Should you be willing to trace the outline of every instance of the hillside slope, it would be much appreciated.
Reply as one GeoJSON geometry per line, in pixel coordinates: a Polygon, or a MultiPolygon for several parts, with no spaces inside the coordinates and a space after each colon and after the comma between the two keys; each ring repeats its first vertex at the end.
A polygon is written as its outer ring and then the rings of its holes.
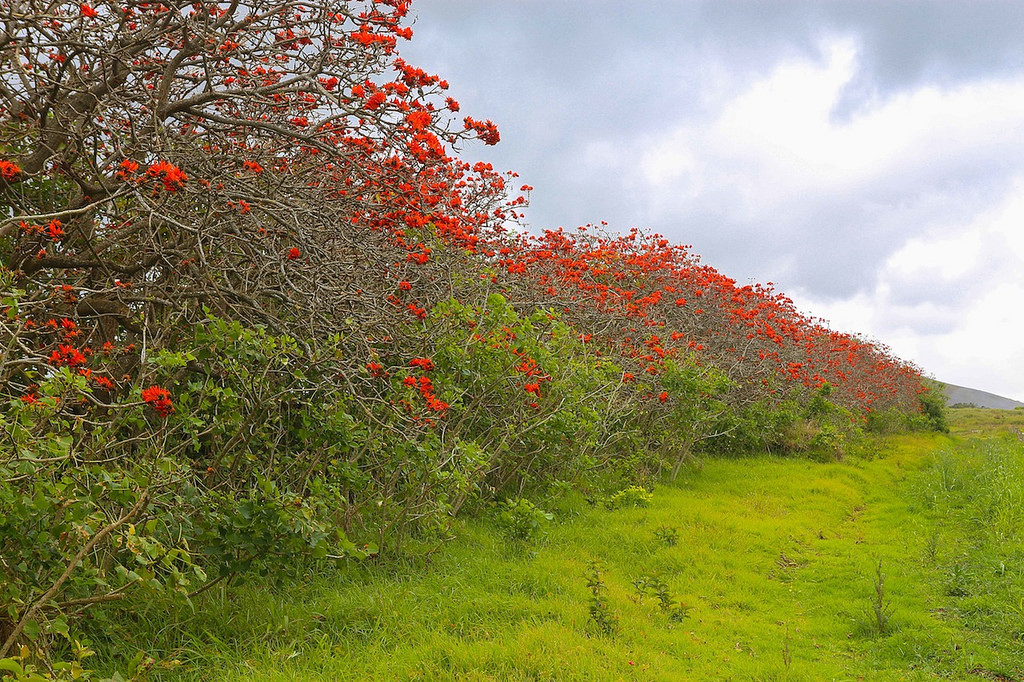
{"type": "Polygon", "coordinates": [[[984,408],[1013,410],[1019,407],[1024,407],[1024,403],[987,392],[979,390],[946,383],[945,387],[948,405],[966,404],[984,408]]]}

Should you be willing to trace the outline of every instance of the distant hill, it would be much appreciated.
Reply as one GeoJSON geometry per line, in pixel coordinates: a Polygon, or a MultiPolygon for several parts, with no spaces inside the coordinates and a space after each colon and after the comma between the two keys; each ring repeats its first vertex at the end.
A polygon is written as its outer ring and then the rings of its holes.
{"type": "Polygon", "coordinates": [[[945,384],[947,399],[947,405],[970,404],[979,407],[998,409],[1014,409],[1018,407],[1024,407],[1024,403],[980,390],[949,384],[945,384]]]}

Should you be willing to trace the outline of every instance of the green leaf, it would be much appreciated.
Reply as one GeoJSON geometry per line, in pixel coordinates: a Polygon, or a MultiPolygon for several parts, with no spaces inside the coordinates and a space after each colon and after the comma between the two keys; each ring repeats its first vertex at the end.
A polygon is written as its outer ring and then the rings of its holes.
{"type": "Polygon", "coordinates": [[[5,658],[0,660],[0,671],[5,671],[14,673],[19,679],[26,673],[16,658],[5,658]]]}
{"type": "Polygon", "coordinates": [[[58,615],[49,625],[50,630],[59,634],[67,640],[70,641],[70,637],[68,625],[63,615],[58,615]]]}
{"type": "Polygon", "coordinates": [[[23,630],[24,634],[33,642],[37,639],[40,632],[40,626],[35,620],[30,620],[25,623],[23,630]]]}

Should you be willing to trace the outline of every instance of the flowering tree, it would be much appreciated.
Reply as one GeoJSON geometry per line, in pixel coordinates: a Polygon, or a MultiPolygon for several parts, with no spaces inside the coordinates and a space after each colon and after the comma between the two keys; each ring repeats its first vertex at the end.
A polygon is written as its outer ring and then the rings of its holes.
{"type": "Polygon", "coordinates": [[[10,208],[0,228],[7,245],[4,264],[29,294],[22,303],[48,316],[79,320],[78,345],[94,348],[143,337],[156,348],[207,309],[285,329],[299,324],[307,334],[336,330],[338,317],[368,312],[351,283],[376,281],[372,274],[411,253],[412,259],[428,257],[396,236],[396,228],[419,229],[431,221],[457,236],[481,229],[491,220],[500,180],[448,157],[445,146],[471,134],[496,143],[494,126],[468,118],[453,127],[454,100],[440,96],[448,84],[397,58],[396,43],[412,34],[399,24],[410,3],[272,2],[5,3],[0,110],[6,122],[0,139],[4,152],[3,199],[10,208]],[[58,302],[51,294],[56,286],[65,292],[58,302]]]}
{"type": "MultiPolygon", "coordinates": [[[[37,523],[66,539],[74,529],[84,540],[62,553],[65,564],[42,559],[65,540],[17,544],[12,525],[5,552],[48,570],[10,577],[9,585],[35,581],[36,589],[2,594],[25,606],[11,622],[0,616],[1,656],[31,623],[51,616],[59,596],[75,595],[74,573],[98,570],[112,538],[142,518],[160,518],[153,483],[189,480],[196,466],[208,477],[207,491],[242,486],[278,510],[286,492],[269,483],[253,489],[253,451],[290,444],[280,435],[303,432],[292,421],[328,389],[365,397],[364,418],[376,407],[374,344],[393,333],[397,293],[413,322],[427,311],[407,290],[434,277],[424,273],[436,235],[469,254],[478,240],[510,216],[502,179],[486,165],[471,166],[449,155],[461,140],[499,141],[493,123],[456,116],[458,102],[444,95],[447,83],[401,60],[395,46],[413,34],[403,23],[409,2],[304,2],[248,0],[229,2],[51,2],[11,0],[0,4],[0,257],[5,295],[0,390],[10,406],[2,425],[16,447],[1,464],[5,484],[28,496],[41,491],[55,500],[53,510],[7,520],[37,523]],[[167,465],[118,469],[117,493],[83,494],[73,515],[59,501],[73,466],[98,476],[113,463],[138,463],[143,454],[172,458],[167,465]]],[[[223,560],[235,571],[296,527],[280,519],[278,536],[271,521],[251,525],[252,549],[225,548],[223,560]]],[[[78,584],[81,605],[117,597],[127,585],[155,580],[162,571],[180,582],[179,566],[169,564],[96,593],[78,584]]],[[[239,520],[228,512],[194,531],[193,540],[239,520]]],[[[302,526],[297,532],[327,552],[345,546],[316,541],[317,528],[302,526]]],[[[303,463],[304,481],[326,463],[303,463]]],[[[444,405],[425,387],[428,409],[444,405]]],[[[142,557],[138,543],[117,543],[142,557]]]]}

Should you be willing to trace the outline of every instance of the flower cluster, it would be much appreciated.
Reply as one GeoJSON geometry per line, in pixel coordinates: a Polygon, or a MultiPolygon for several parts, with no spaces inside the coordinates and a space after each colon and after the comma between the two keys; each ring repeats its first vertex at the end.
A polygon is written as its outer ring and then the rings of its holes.
{"type": "Polygon", "coordinates": [[[179,168],[165,161],[160,161],[149,166],[147,170],[147,176],[162,183],[165,190],[172,193],[177,191],[182,188],[188,179],[187,175],[179,168]]]}
{"type": "Polygon", "coordinates": [[[49,360],[50,364],[57,367],[63,366],[74,367],[78,367],[86,364],[86,357],[81,351],[69,345],[64,344],[60,344],[57,350],[52,351],[49,360]]]}
{"type": "Polygon", "coordinates": [[[166,389],[157,385],[153,385],[141,391],[142,400],[156,411],[161,417],[166,418],[174,411],[172,402],[170,392],[166,389]]]}
{"type": "Polygon", "coordinates": [[[487,145],[496,145],[500,140],[500,134],[495,124],[489,120],[480,122],[468,116],[464,118],[464,129],[475,131],[480,139],[487,145]]]}
{"type": "Polygon", "coordinates": [[[18,178],[21,173],[20,167],[16,164],[10,161],[0,159],[0,177],[7,181],[12,181],[18,178]]]}

